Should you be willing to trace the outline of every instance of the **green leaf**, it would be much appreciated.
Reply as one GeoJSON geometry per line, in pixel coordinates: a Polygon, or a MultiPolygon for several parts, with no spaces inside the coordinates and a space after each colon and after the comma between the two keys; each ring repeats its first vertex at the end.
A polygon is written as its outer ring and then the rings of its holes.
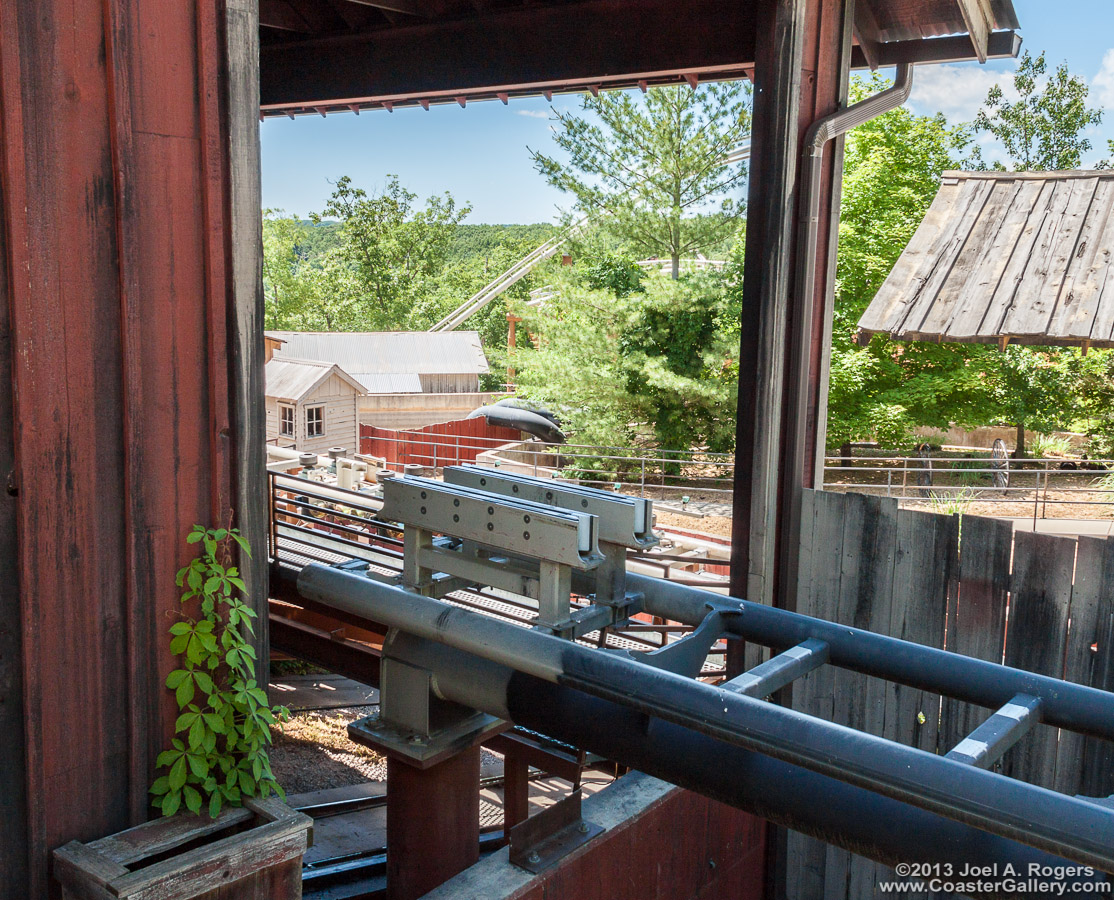
{"type": "Polygon", "coordinates": [[[231,536],[237,543],[246,555],[251,559],[251,551],[250,546],[247,540],[241,536],[237,532],[233,532],[231,536]]]}
{"type": "Polygon", "coordinates": [[[203,718],[199,716],[193,722],[189,731],[189,745],[193,748],[199,749],[203,747],[204,739],[207,732],[203,718]]]}
{"type": "Polygon", "coordinates": [[[204,536],[204,532],[194,531],[187,536],[186,540],[188,544],[195,544],[202,540],[204,536]]]}
{"type": "Polygon", "coordinates": [[[170,644],[170,650],[173,655],[180,656],[186,650],[190,639],[189,636],[183,635],[174,638],[170,644]]]}
{"type": "Polygon", "coordinates": [[[209,809],[209,817],[215,819],[219,815],[222,803],[222,794],[218,791],[213,791],[210,798],[209,809]]]}
{"type": "Polygon", "coordinates": [[[192,629],[191,623],[184,621],[180,621],[171,626],[169,632],[173,635],[179,635],[188,634],[192,629]]]}
{"type": "Polygon", "coordinates": [[[175,733],[189,729],[198,717],[197,711],[188,711],[182,713],[177,719],[175,726],[175,733]]]}
{"type": "Polygon", "coordinates": [[[205,779],[209,772],[209,765],[204,758],[197,754],[187,754],[190,768],[195,776],[201,779],[205,779]]]}
{"type": "Polygon", "coordinates": [[[188,810],[195,814],[199,813],[202,805],[202,799],[197,790],[187,785],[183,791],[185,800],[185,804],[188,810]]]}
{"type": "Polygon", "coordinates": [[[213,733],[222,734],[226,732],[226,727],[224,721],[219,715],[212,713],[204,713],[204,719],[206,724],[213,733]]]}
{"type": "Polygon", "coordinates": [[[176,697],[179,709],[185,708],[192,700],[195,693],[194,682],[192,678],[187,678],[180,683],[176,691],[176,697]]]}
{"type": "Polygon", "coordinates": [[[185,784],[187,776],[187,765],[184,753],[174,764],[171,768],[169,774],[169,784],[172,791],[178,791],[185,784]]]}
{"type": "Polygon", "coordinates": [[[221,541],[225,539],[228,534],[227,529],[221,528],[212,533],[213,538],[217,541],[221,541]]]}
{"type": "Polygon", "coordinates": [[[161,776],[156,779],[150,789],[150,793],[156,795],[161,795],[167,793],[170,789],[169,780],[167,776],[161,776]]]}
{"type": "Polygon", "coordinates": [[[212,694],[214,690],[214,683],[211,677],[203,672],[197,671],[192,674],[198,687],[207,694],[212,694]]]}
{"type": "Polygon", "coordinates": [[[189,672],[183,669],[179,669],[171,672],[166,679],[166,686],[172,690],[176,690],[181,683],[183,679],[189,677],[189,672]]]}
{"type": "Polygon", "coordinates": [[[181,792],[177,790],[173,790],[163,797],[161,808],[164,817],[168,817],[174,815],[180,807],[182,797],[181,792]]]}

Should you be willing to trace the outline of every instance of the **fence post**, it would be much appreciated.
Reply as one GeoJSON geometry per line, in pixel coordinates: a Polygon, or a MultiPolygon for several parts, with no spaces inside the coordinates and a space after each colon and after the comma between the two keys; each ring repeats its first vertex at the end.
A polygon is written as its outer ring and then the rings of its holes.
{"type": "Polygon", "coordinates": [[[640,488],[640,497],[645,498],[645,484],[646,464],[645,455],[641,453],[640,465],[641,463],[640,488]]]}
{"type": "Polygon", "coordinates": [[[436,477],[437,461],[437,451],[438,445],[435,440],[432,446],[433,446],[433,451],[432,458],[433,466],[432,464],[433,474],[432,472],[433,477],[436,477]]]}

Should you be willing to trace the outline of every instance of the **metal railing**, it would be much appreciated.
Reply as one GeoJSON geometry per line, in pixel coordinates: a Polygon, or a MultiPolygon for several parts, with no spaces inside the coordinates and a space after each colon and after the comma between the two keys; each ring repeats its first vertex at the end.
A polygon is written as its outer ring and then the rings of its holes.
{"type": "MultiPolygon", "coordinates": [[[[383,576],[401,575],[403,560],[402,526],[379,517],[382,502],[372,492],[343,490],[330,484],[277,472],[269,472],[270,520],[269,541],[270,559],[279,565],[296,570],[315,562],[333,566],[357,559],[368,564],[383,576]]],[[[590,632],[584,641],[612,648],[654,650],[692,631],[692,625],[657,621],[636,623],[619,631],[590,632]]],[[[457,605],[528,626],[538,612],[536,605],[506,594],[479,590],[454,593],[448,598],[457,605]]],[[[630,552],[629,560],[651,563],[662,568],[661,578],[679,585],[714,588],[723,587],[722,582],[670,572],[669,562],[715,565],[723,561],[630,552]]],[[[705,677],[723,675],[725,645],[713,648],[705,677]]]]}
{"type": "Polygon", "coordinates": [[[436,471],[446,466],[470,462],[536,476],[555,475],[576,480],[582,485],[607,489],[616,487],[624,492],[657,499],[680,499],[686,495],[697,494],[728,503],[732,492],[733,454],[698,450],[684,451],[582,444],[550,444],[538,441],[507,442],[501,439],[460,436],[421,435],[421,440],[404,434],[396,438],[371,437],[372,456],[386,456],[388,469],[401,471],[408,465],[416,465],[436,471]]]}
{"type": "Polygon", "coordinates": [[[977,455],[958,455],[825,457],[824,489],[898,498],[903,506],[947,512],[987,512],[990,506],[995,515],[1014,517],[1110,518],[1114,513],[1114,460],[1047,458],[1017,460],[991,457],[988,453],[977,455]],[[1076,511],[1078,516],[1064,515],[1076,511]]]}

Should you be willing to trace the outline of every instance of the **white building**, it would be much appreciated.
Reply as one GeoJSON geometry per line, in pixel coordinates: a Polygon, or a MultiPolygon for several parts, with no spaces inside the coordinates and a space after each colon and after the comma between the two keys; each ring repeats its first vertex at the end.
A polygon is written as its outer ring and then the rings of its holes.
{"type": "Polygon", "coordinates": [[[362,386],[359,420],[365,424],[394,429],[415,428],[463,418],[471,411],[490,402],[493,394],[480,392],[480,375],[490,371],[478,333],[473,331],[432,332],[385,332],[365,333],[268,331],[265,336],[276,360],[289,358],[321,360],[338,365],[362,386]]]}
{"type": "Polygon", "coordinates": [[[276,357],[268,361],[265,368],[266,390],[267,441],[272,444],[308,452],[322,452],[334,446],[344,447],[350,455],[359,451],[359,407],[365,391],[360,382],[334,363],[302,359],[276,357]]]}

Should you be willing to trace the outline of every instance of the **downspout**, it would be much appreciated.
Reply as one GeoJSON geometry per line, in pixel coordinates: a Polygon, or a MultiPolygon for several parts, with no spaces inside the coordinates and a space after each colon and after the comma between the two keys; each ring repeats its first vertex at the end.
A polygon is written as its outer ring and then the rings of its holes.
{"type": "MultiPolygon", "coordinates": [[[[797,235],[798,254],[794,274],[794,295],[799,301],[799,317],[794,332],[791,351],[791,390],[788,408],[786,470],[788,482],[783,482],[784,520],[788,526],[781,534],[791,537],[781,554],[783,568],[780,580],[784,598],[795,598],[800,529],[800,506],[803,487],[810,481],[805,472],[806,453],[804,443],[808,433],[808,412],[810,392],[811,344],[810,328],[815,310],[815,275],[820,209],[819,189],[823,173],[823,154],[828,143],[846,132],[904,104],[910,95],[913,78],[913,64],[898,64],[893,86],[849,107],[816,120],[806,132],[802,161],[803,179],[797,235]]],[[[818,447],[818,458],[811,481],[812,485],[822,485],[823,447],[818,447]]],[[[824,415],[824,410],[816,409],[817,418],[824,415]]],[[[827,287],[821,301],[826,302],[827,287]]]]}

